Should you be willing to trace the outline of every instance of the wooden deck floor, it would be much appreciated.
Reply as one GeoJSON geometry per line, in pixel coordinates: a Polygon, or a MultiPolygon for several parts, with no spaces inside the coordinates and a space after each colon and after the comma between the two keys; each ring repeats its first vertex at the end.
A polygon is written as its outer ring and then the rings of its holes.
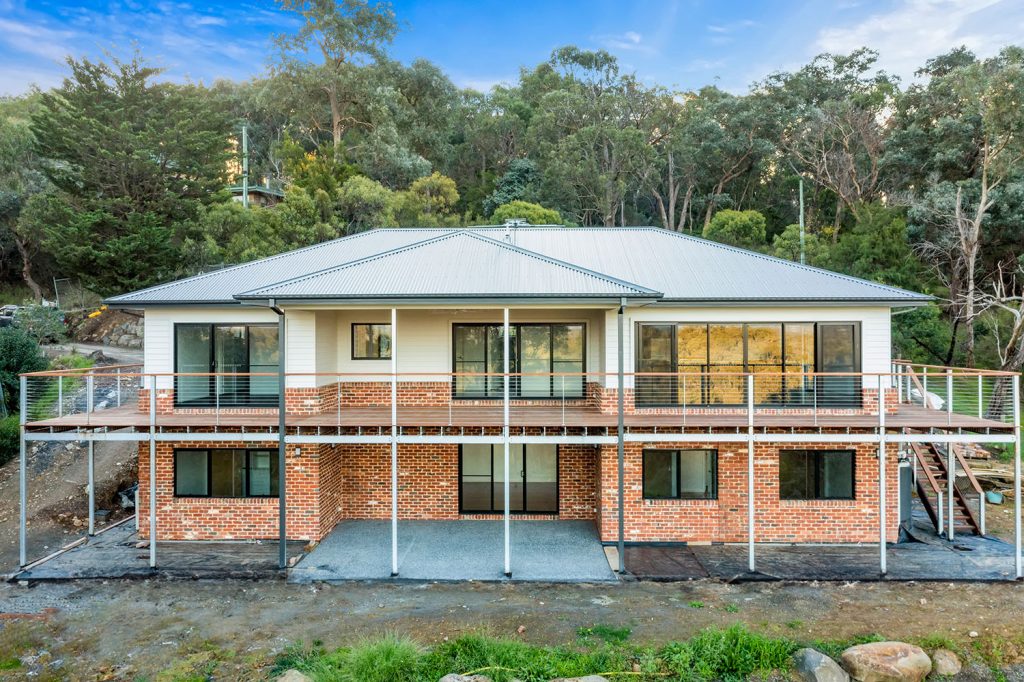
{"type": "MultiPolygon", "coordinates": [[[[398,422],[403,427],[462,427],[502,426],[503,408],[499,405],[455,405],[450,407],[399,407],[398,422]]],[[[589,428],[616,427],[617,417],[592,407],[568,406],[564,408],[548,406],[525,407],[510,407],[510,423],[512,427],[589,428]]],[[[911,428],[915,429],[948,428],[977,431],[1011,429],[1012,425],[1003,422],[930,409],[917,405],[901,405],[897,413],[886,416],[887,426],[892,429],[911,428]]],[[[149,415],[132,404],[122,407],[31,422],[26,426],[30,431],[77,428],[149,428],[149,415]]],[[[878,425],[878,415],[858,414],[820,414],[816,417],[805,412],[782,413],[775,410],[765,413],[755,412],[754,426],[770,428],[872,428],[878,425]]],[[[670,428],[683,426],[687,428],[741,428],[747,425],[746,414],[725,412],[706,414],[629,414],[624,417],[627,428],[670,428]]],[[[386,406],[349,408],[337,413],[313,415],[288,415],[287,424],[294,427],[362,427],[373,428],[391,426],[391,408],[386,406]]],[[[222,414],[157,414],[157,427],[277,427],[277,414],[222,414]]]]}

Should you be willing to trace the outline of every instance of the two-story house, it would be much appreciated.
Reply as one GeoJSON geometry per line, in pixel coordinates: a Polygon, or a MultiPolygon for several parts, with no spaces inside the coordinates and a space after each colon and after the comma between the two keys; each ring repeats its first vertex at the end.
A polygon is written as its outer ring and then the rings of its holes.
{"type": "MultiPolygon", "coordinates": [[[[753,570],[756,543],[879,543],[883,573],[886,543],[898,540],[902,498],[913,485],[938,526],[950,533],[978,530],[985,504],[944,471],[965,471],[953,443],[1014,442],[1015,375],[912,366],[891,356],[891,316],[928,302],[930,297],[656,228],[485,227],[461,229],[379,229],[111,298],[108,304],[145,310],[145,366],[62,375],[58,400],[26,405],[26,439],[138,439],[141,536],[158,540],[279,539],[287,539],[319,542],[343,519],[390,520],[391,573],[401,575],[397,542],[403,520],[504,520],[504,574],[516,571],[509,547],[509,520],[590,520],[601,543],[748,543],[753,570]]],[[[56,395],[58,372],[27,376],[28,396],[56,395]]]]}

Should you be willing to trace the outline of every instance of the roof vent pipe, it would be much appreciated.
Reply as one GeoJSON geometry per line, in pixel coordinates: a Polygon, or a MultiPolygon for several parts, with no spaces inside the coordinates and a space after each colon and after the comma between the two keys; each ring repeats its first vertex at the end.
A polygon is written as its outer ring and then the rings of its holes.
{"type": "Polygon", "coordinates": [[[523,219],[509,219],[504,222],[503,226],[505,227],[505,241],[508,243],[512,243],[512,231],[516,228],[523,226],[530,226],[529,222],[523,219]]]}

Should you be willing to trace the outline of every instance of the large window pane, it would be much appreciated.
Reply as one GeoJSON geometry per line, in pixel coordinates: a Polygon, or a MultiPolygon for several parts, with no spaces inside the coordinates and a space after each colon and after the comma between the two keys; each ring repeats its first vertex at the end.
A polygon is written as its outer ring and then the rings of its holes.
{"type": "Polygon", "coordinates": [[[209,494],[208,479],[208,452],[204,450],[183,450],[175,452],[175,475],[174,482],[176,496],[205,496],[209,494]]]}
{"type": "Polygon", "coordinates": [[[782,363],[783,353],[781,324],[748,324],[747,329],[747,363],[748,371],[756,375],[754,379],[754,399],[756,404],[779,404],[782,398],[782,363]]]}
{"type": "MultiPolygon", "coordinates": [[[[522,444],[511,444],[509,458],[509,466],[510,512],[520,512],[524,510],[524,456],[522,444]]],[[[493,461],[493,495],[495,511],[504,511],[504,454],[503,446],[494,448],[493,461]]]]}
{"type": "Polygon", "coordinates": [[[717,499],[717,450],[700,450],[682,450],[678,452],[679,462],[679,497],[687,499],[717,499]]]}
{"type": "Polygon", "coordinates": [[[673,450],[644,450],[643,455],[643,497],[650,499],[658,499],[677,498],[679,494],[678,483],[678,466],[677,452],[673,450]]]}
{"type": "Polygon", "coordinates": [[[524,325],[519,330],[520,356],[520,371],[525,375],[520,378],[520,394],[524,397],[549,397],[551,393],[551,378],[549,374],[551,370],[551,327],[546,325],[524,325]],[[538,376],[525,376],[532,374],[538,376]]]}
{"type": "Polygon", "coordinates": [[[745,402],[745,392],[744,379],[741,375],[744,371],[743,324],[710,324],[709,329],[709,379],[708,402],[715,404],[741,404],[745,402]]]}
{"type": "Polygon", "coordinates": [[[673,350],[674,325],[666,325],[643,324],[639,329],[640,338],[637,371],[642,374],[647,373],[662,374],[666,376],[636,376],[636,394],[635,399],[638,404],[657,405],[672,404],[675,398],[674,383],[674,376],[668,376],[675,372],[675,360],[673,350]]]}
{"type": "Polygon", "coordinates": [[[809,376],[815,371],[815,356],[814,327],[813,323],[786,323],[784,327],[785,345],[784,351],[785,369],[785,403],[791,406],[813,405],[813,376],[809,376]]]}
{"type": "Polygon", "coordinates": [[[230,375],[248,372],[248,353],[246,345],[246,326],[214,326],[214,356],[215,370],[219,375],[214,378],[217,392],[226,402],[232,402],[240,400],[243,394],[247,393],[247,377],[230,375]]]}
{"type": "Polygon", "coordinates": [[[531,444],[525,446],[525,474],[526,492],[525,509],[530,512],[545,513],[553,513],[558,511],[558,495],[557,446],[553,444],[531,444]]]}
{"type": "Polygon", "coordinates": [[[854,452],[843,450],[782,450],[779,454],[779,482],[781,499],[852,499],[854,495],[854,452]]]}
{"type": "MultiPolygon", "coordinates": [[[[279,369],[279,355],[278,330],[276,326],[253,326],[248,329],[249,372],[256,374],[267,373],[277,373],[279,369]]],[[[249,380],[249,390],[250,396],[257,396],[256,402],[263,404],[276,404],[276,398],[278,391],[278,376],[251,376],[249,380]]]]}
{"type": "Polygon", "coordinates": [[[853,324],[822,323],[818,325],[819,339],[819,372],[845,374],[846,376],[824,376],[817,378],[818,403],[830,406],[855,408],[861,405],[861,377],[849,375],[859,371],[859,359],[857,353],[857,326],[853,324]]]}
{"type": "Polygon", "coordinates": [[[246,489],[245,484],[245,452],[240,450],[223,449],[211,450],[211,495],[215,497],[242,497],[246,489]]]}
{"type": "Polygon", "coordinates": [[[585,392],[585,378],[583,374],[585,366],[585,329],[583,325],[551,325],[552,345],[552,372],[562,374],[553,378],[553,396],[558,397],[570,397],[583,396],[585,392]]]}
{"type": "Polygon", "coordinates": [[[678,403],[682,405],[693,404],[703,404],[705,400],[703,388],[704,384],[703,374],[707,371],[707,355],[708,351],[707,334],[707,324],[680,324],[677,328],[677,370],[681,375],[678,380],[678,403]]]}
{"type": "Polygon", "coordinates": [[[279,490],[278,475],[279,471],[277,453],[269,450],[255,450],[248,453],[248,495],[253,496],[276,496],[279,490]]]}
{"type": "MultiPolygon", "coordinates": [[[[468,373],[473,374],[481,374],[487,371],[487,350],[486,343],[487,327],[482,326],[456,325],[453,330],[454,354],[454,371],[458,374],[468,373]]],[[[481,376],[456,376],[455,381],[455,393],[460,396],[479,397],[484,395],[485,378],[481,376]]]]}
{"type": "Polygon", "coordinates": [[[492,460],[492,447],[488,444],[463,444],[461,448],[461,504],[464,511],[488,512],[492,510],[491,490],[492,460]]]}
{"type": "MultiPolygon", "coordinates": [[[[211,328],[207,325],[177,325],[175,330],[176,334],[176,373],[209,373],[211,369],[211,328]]],[[[181,404],[207,404],[211,398],[209,376],[177,376],[176,381],[176,401],[181,404]]]]}

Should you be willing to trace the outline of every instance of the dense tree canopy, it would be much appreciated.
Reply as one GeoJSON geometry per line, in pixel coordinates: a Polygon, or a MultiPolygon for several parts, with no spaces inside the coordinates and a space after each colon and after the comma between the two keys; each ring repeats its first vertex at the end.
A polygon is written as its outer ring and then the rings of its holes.
{"type": "Polygon", "coordinates": [[[684,92],[642,81],[608,53],[565,45],[540,64],[523,66],[517,81],[483,92],[459,89],[441,69],[423,59],[400,64],[386,48],[402,24],[389,5],[368,0],[278,0],[301,21],[294,33],[276,36],[268,72],[246,82],[218,82],[209,87],[165,83],[141,56],[125,63],[69,60],[69,78],[58,88],[0,102],[0,281],[35,298],[50,296],[50,275],[72,278],[102,295],[119,292],[207,269],[382,226],[454,226],[519,220],[572,225],[657,225],[781,257],[806,263],[936,295],[937,306],[893,318],[898,353],[920,360],[984,364],[1017,369],[1024,363],[1024,331],[1019,260],[1024,251],[1024,49],[1011,45],[987,60],[960,48],[926,61],[916,81],[906,86],[877,67],[877,54],[867,47],[845,54],[824,54],[791,71],[774,73],[741,94],[709,86],[684,92]],[[249,136],[250,182],[285,192],[276,206],[245,209],[223,190],[239,180],[238,132],[244,123],[249,136]],[[801,239],[798,190],[803,185],[806,229],[801,239]]]}

